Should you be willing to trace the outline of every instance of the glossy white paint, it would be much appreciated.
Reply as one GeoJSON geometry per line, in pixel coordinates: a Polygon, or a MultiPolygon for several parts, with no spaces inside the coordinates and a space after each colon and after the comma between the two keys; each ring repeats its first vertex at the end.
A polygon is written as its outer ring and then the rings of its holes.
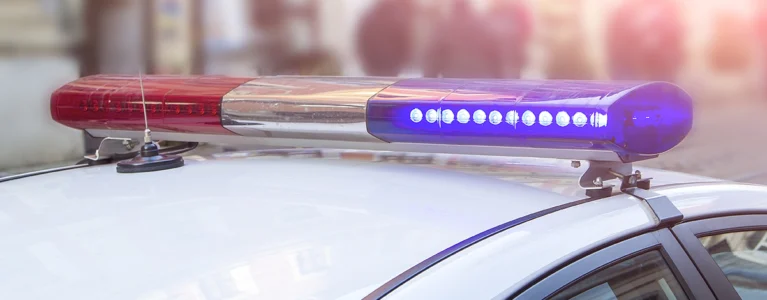
{"type": "MultiPolygon", "coordinates": [[[[385,299],[491,299],[507,289],[518,288],[546,270],[560,265],[564,258],[592,248],[607,240],[647,229],[653,225],[654,217],[651,211],[637,199],[629,195],[623,194],[566,209],[522,224],[477,244],[444,261],[428,270],[391,293],[385,299]]],[[[708,215],[755,213],[767,213],[767,187],[725,182],[708,182],[704,183],[670,185],[652,190],[668,197],[688,219],[708,215]]]]}
{"type": "Polygon", "coordinates": [[[639,228],[649,228],[653,223],[653,217],[640,200],[625,195],[621,195],[568,208],[514,227],[462,251],[428,270],[388,295],[385,299],[490,299],[510,288],[528,280],[541,271],[560,264],[563,259],[609,239],[622,236],[639,228]]]}
{"type": "Polygon", "coordinates": [[[239,298],[274,299],[314,299],[357,298],[425,258],[483,230],[524,215],[572,200],[567,197],[496,179],[452,171],[393,164],[338,160],[262,157],[243,159],[198,160],[189,156],[186,167],[144,174],[117,174],[113,165],[68,170],[0,183],[0,295],[0,299],[227,299],[239,298]]]}
{"type": "MultiPolygon", "coordinates": [[[[111,165],[58,172],[0,183],[0,280],[0,299],[166,299],[175,297],[201,299],[359,299],[401,272],[436,253],[486,229],[545,208],[582,198],[582,192],[575,185],[585,166],[575,170],[564,160],[427,154],[396,154],[407,156],[429,156],[429,163],[408,164],[379,162],[383,156],[397,153],[323,150],[323,160],[290,156],[283,158],[251,152],[218,154],[211,157],[187,157],[187,167],[145,174],[117,174],[111,165]]],[[[653,218],[639,200],[625,194],[563,210],[521,225],[475,245],[422,274],[392,294],[391,298],[487,298],[524,281],[566,257],[607,239],[649,226],[653,218]]],[[[714,179],[664,171],[640,168],[646,177],[653,177],[655,186],[703,181],[707,184],[677,185],[652,189],[670,197],[686,215],[746,211],[755,207],[767,207],[767,187],[719,183],[714,179]]]]}
{"type": "MultiPolygon", "coordinates": [[[[569,160],[542,158],[508,157],[467,155],[365,151],[355,151],[332,149],[317,150],[324,159],[335,159],[347,157],[351,154],[352,159],[374,161],[378,162],[386,160],[402,163],[412,158],[418,158],[417,166],[452,170],[473,174],[477,174],[502,180],[520,183],[539,189],[555,192],[570,197],[581,199],[586,198],[585,191],[578,186],[579,178],[588,166],[588,162],[584,162],[580,168],[573,168],[569,160]]],[[[722,180],[707,177],[655,169],[636,167],[646,177],[652,178],[653,186],[657,187],[671,184],[690,183],[717,182],[722,180]]],[[[213,155],[217,157],[243,158],[263,155],[264,151],[244,151],[242,152],[231,152],[213,155]]],[[[292,150],[266,150],[273,155],[277,154],[281,151],[287,156],[292,150]]],[[[302,149],[299,153],[307,151],[302,149]]],[[[616,184],[617,182],[607,181],[616,184]]]]}

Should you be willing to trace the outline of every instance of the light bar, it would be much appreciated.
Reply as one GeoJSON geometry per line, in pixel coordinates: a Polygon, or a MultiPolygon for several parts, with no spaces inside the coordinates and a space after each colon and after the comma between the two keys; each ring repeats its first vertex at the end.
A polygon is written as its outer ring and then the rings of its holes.
{"type": "MultiPolygon", "coordinates": [[[[541,157],[631,162],[654,157],[680,143],[690,131],[692,124],[692,101],[686,93],[673,84],[659,82],[647,83],[620,82],[488,80],[315,77],[262,77],[256,78],[144,76],[149,124],[155,138],[189,141],[233,143],[255,143],[271,146],[341,148],[399,151],[541,157]]],[[[86,130],[94,136],[139,137],[144,128],[138,76],[112,76],[100,75],[83,78],[66,85],[52,94],[51,107],[53,118],[64,125],[86,130]]]]}

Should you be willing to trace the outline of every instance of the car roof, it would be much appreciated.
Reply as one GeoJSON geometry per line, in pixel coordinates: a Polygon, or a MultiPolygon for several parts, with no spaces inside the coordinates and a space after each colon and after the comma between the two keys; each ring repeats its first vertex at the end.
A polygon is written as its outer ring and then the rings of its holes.
{"type": "MultiPolygon", "coordinates": [[[[496,235],[491,236],[460,252],[445,259],[393,291],[390,295],[397,299],[422,299],[426,297],[438,299],[489,299],[523,287],[553,268],[582,255],[586,251],[610,242],[651,230],[656,224],[655,214],[639,199],[626,193],[607,198],[591,201],[554,212],[515,226],[496,235]],[[469,290],[460,287],[471,286],[469,290]]],[[[721,182],[711,183],[679,184],[653,189],[654,193],[665,196],[678,208],[688,221],[706,217],[754,213],[767,213],[767,186],[721,182]]]]}
{"type": "MultiPolygon", "coordinates": [[[[551,160],[327,150],[274,150],[224,153],[208,156],[187,156],[185,167],[158,172],[135,174],[116,174],[114,165],[93,166],[44,174],[0,183],[0,217],[4,268],[15,275],[0,280],[0,294],[5,298],[113,298],[114,294],[132,298],[171,293],[220,293],[233,296],[257,294],[270,299],[315,297],[334,298],[367,292],[428,257],[490,227],[548,208],[580,199],[582,191],[573,188],[580,172],[567,161],[551,160]],[[40,288],[29,290],[30,283],[40,288]]],[[[714,179],[648,169],[642,171],[667,184],[716,180],[714,179]]]]}
{"type": "Polygon", "coordinates": [[[478,232],[513,218],[570,201],[568,197],[535,188],[471,174],[397,164],[380,164],[351,160],[284,158],[272,155],[245,159],[222,159],[188,158],[185,167],[160,172],[133,174],[117,174],[114,165],[93,166],[14,180],[0,184],[0,219],[6,270],[16,275],[0,280],[0,298],[62,298],[79,296],[103,298],[116,294],[138,297],[153,290],[231,277],[234,271],[252,275],[252,286],[267,298],[336,297],[353,289],[387,280],[415,263],[478,232]],[[42,288],[30,291],[28,285],[33,282],[42,288]]]}
{"type": "MultiPolygon", "coordinates": [[[[539,189],[554,192],[575,199],[579,199],[587,197],[584,190],[578,186],[579,178],[588,166],[588,162],[577,168],[572,167],[572,162],[568,160],[544,158],[442,154],[355,150],[317,149],[271,149],[217,153],[206,156],[193,156],[186,159],[204,160],[219,160],[242,159],[270,156],[275,156],[289,158],[315,158],[335,160],[344,160],[402,164],[480,175],[484,177],[519,183],[539,189]]],[[[662,186],[673,184],[712,182],[722,182],[723,180],[709,177],[645,167],[640,164],[635,168],[642,172],[645,178],[653,178],[653,186],[662,186]]]]}

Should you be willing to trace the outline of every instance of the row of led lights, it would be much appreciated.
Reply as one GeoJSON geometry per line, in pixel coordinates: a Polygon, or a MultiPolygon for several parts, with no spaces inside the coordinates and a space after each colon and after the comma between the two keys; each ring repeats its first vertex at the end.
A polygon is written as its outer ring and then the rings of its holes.
{"type": "MultiPolygon", "coordinates": [[[[440,120],[443,123],[450,124],[456,121],[462,124],[466,124],[471,120],[477,124],[483,124],[487,121],[494,125],[500,124],[503,120],[503,114],[496,110],[491,111],[489,116],[482,110],[476,110],[472,115],[465,109],[461,109],[455,115],[451,109],[438,110],[430,109],[425,112],[425,120],[429,123],[434,123],[440,120]]],[[[592,113],[589,119],[583,112],[577,112],[571,116],[567,112],[561,111],[556,114],[556,124],[562,127],[566,127],[571,123],[578,127],[582,127],[589,123],[595,127],[604,127],[607,123],[607,115],[599,113],[592,113]]],[[[548,126],[552,124],[554,118],[550,112],[543,110],[537,117],[539,124],[543,126],[548,126]]],[[[522,113],[521,122],[527,126],[533,126],[536,122],[536,114],[529,110],[522,113]]],[[[505,115],[505,120],[508,124],[516,126],[520,118],[518,111],[512,110],[505,115]]],[[[415,123],[421,122],[424,118],[424,114],[419,108],[414,108],[410,113],[410,119],[415,123]]]]}
{"type": "MultiPolygon", "coordinates": [[[[216,105],[214,104],[209,107],[202,104],[166,104],[166,112],[178,114],[185,112],[188,114],[193,114],[197,113],[201,115],[208,113],[216,116],[218,112],[216,105]]],[[[122,102],[120,105],[115,102],[109,107],[109,110],[119,112],[125,112],[129,113],[134,112],[141,112],[143,108],[141,102],[131,103],[122,102]]],[[[94,101],[92,106],[88,105],[87,101],[85,100],[80,102],[80,107],[82,111],[86,112],[90,110],[94,112],[105,111],[108,110],[102,106],[104,104],[97,101],[94,101]]],[[[146,105],[148,113],[157,113],[163,110],[162,104],[148,103],[146,105]]]]}

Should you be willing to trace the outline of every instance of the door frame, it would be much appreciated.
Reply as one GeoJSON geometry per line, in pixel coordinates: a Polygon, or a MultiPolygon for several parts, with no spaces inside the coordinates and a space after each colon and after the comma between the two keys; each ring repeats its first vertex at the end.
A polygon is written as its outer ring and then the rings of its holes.
{"type": "Polygon", "coordinates": [[[740,299],[739,295],[722,270],[715,261],[699,240],[700,237],[734,232],[758,230],[767,230],[767,214],[752,214],[748,215],[742,215],[715,217],[688,222],[680,224],[672,228],[673,233],[702,275],[715,295],[720,299],[740,299]]]}

